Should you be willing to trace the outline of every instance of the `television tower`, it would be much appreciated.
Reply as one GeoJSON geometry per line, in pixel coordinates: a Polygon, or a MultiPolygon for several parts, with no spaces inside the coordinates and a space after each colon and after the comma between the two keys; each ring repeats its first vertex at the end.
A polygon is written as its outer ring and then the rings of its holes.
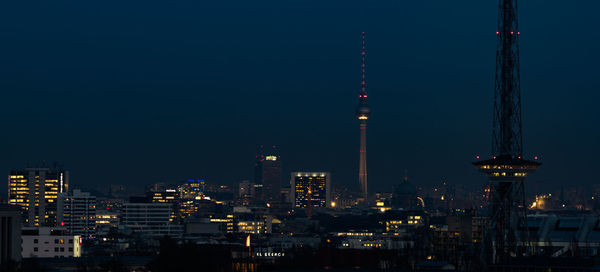
{"type": "Polygon", "coordinates": [[[362,59],[361,74],[361,89],[359,92],[359,103],[356,109],[356,115],[360,123],[360,150],[359,173],[359,185],[365,201],[368,201],[367,178],[367,160],[366,137],[367,121],[370,115],[371,110],[367,103],[367,96],[365,76],[365,60],[366,56],[365,41],[365,32],[362,32],[362,50],[361,55],[362,59]]]}
{"type": "Polygon", "coordinates": [[[519,47],[518,42],[520,33],[518,25],[517,10],[517,0],[499,0],[498,28],[496,32],[497,38],[496,67],[493,120],[492,158],[472,163],[490,178],[489,220],[484,242],[490,251],[486,252],[489,261],[493,263],[506,263],[510,256],[522,256],[529,245],[528,231],[520,232],[519,229],[527,229],[527,222],[526,218],[527,208],[525,201],[524,182],[527,175],[537,169],[542,163],[524,159],[522,149],[522,133],[520,87],[519,47]]]}

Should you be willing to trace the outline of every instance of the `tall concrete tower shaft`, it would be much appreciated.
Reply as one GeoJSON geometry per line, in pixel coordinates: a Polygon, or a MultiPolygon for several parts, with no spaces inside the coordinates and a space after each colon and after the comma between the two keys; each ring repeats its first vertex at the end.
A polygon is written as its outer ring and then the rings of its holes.
{"type": "Polygon", "coordinates": [[[367,96],[365,76],[365,61],[366,57],[365,38],[365,34],[363,31],[362,36],[362,48],[361,55],[362,59],[361,74],[361,88],[359,92],[359,103],[356,109],[356,115],[360,123],[360,149],[359,172],[359,184],[361,192],[365,200],[368,200],[367,165],[367,156],[366,139],[367,121],[371,112],[370,108],[367,103],[367,96]]]}
{"type": "Polygon", "coordinates": [[[522,132],[520,90],[519,39],[519,32],[517,12],[517,0],[499,0],[499,10],[497,36],[496,70],[494,100],[493,123],[492,158],[472,163],[490,178],[489,220],[483,247],[486,259],[492,263],[507,263],[512,256],[520,256],[528,249],[529,239],[527,228],[524,182],[527,175],[537,169],[541,164],[537,162],[523,159],[522,148],[522,132]]]}

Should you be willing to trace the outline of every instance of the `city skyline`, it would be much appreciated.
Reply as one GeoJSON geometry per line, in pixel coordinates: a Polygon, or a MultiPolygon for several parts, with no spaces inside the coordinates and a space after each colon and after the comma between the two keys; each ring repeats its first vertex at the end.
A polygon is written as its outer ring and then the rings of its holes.
{"type": "Polygon", "coordinates": [[[0,170],[7,175],[6,199],[0,195],[0,271],[207,271],[240,272],[271,271],[600,271],[600,187],[594,165],[599,148],[599,91],[600,32],[596,31],[598,3],[566,3],[557,0],[537,1],[504,0],[455,2],[443,0],[409,2],[317,1],[185,1],[65,2],[7,3],[0,7],[0,91],[0,123],[5,129],[1,136],[0,170]]]}
{"type": "MultiPolygon", "coordinates": [[[[300,15],[287,10],[294,4],[273,4],[272,9],[289,13],[291,19],[269,16],[283,21],[283,27],[256,28],[265,22],[258,20],[233,33],[251,42],[216,50],[232,40],[219,34],[233,29],[222,22],[217,29],[192,29],[194,34],[205,34],[215,46],[203,46],[205,40],[176,33],[149,42],[151,46],[126,36],[135,32],[143,42],[156,29],[164,31],[153,20],[157,6],[153,3],[132,17],[142,22],[137,24],[122,11],[103,10],[102,15],[113,15],[124,28],[109,24],[107,29],[100,29],[80,15],[69,14],[53,4],[47,8],[67,17],[37,29],[36,21],[20,24],[4,24],[5,40],[0,46],[6,53],[0,83],[5,101],[12,101],[2,110],[0,119],[10,132],[3,135],[5,155],[0,163],[5,171],[39,163],[59,161],[72,171],[72,181],[84,187],[94,187],[108,179],[141,187],[156,182],[202,178],[219,183],[231,183],[251,178],[256,147],[262,144],[281,146],[284,177],[292,171],[328,170],[337,182],[352,188],[357,185],[355,119],[350,116],[355,105],[356,37],[362,30],[370,34],[369,81],[378,95],[369,101],[378,110],[369,126],[369,191],[388,190],[400,181],[398,172],[407,169],[413,183],[429,185],[446,179],[450,183],[483,186],[487,181],[469,166],[476,155],[490,155],[490,135],[496,3],[466,3],[453,7],[439,1],[434,4],[408,4],[424,18],[412,17],[402,5],[372,4],[365,11],[356,3],[345,4],[350,13],[337,18],[348,24],[351,15],[363,16],[363,22],[350,23],[345,30],[335,30],[336,23],[327,18],[336,5],[326,4],[313,12],[317,21],[327,26],[317,32],[315,24],[301,20],[300,15]],[[432,161],[452,162],[433,174],[429,168],[432,161]],[[458,19],[440,10],[445,6],[468,17],[458,19]],[[81,19],[82,27],[69,25],[68,19],[81,19]],[[449,26],[429,20],[436,16],[445,19],[449,26]],[[427,79],[436,76],[444,84],[434,84],[427,79]],[[183,50],[172,59],[166,57],[175,50],[183,50]],[[94,52],[84,60],[78,60],[77,56],[94,52]],[[306,98],[307,90],[320,99],[306,98]],[[287,42],[273,42],[269,34],[287,42]],[[181,65],[173,73],[167,70],[177,64],[181,65]],[[85,50],[72,50],[82,43],[85,50]],[[416,20],[416,26],[402,23],[416,20]]],[[[531,177],[530,182],[554,188],[567,179],[573,184],[585,186],[596,182],[591,165],[599,148],[595,141],[600,131],[593,125],[598,119],[598,110],[592,107],[598,85],[592,79],[599,69],[592,65],[600,59],[596,51],[599,38],[590,21],[596,3],[577,4],[554,1],[543,5],[523,2],[520,7],[523,21],[521,41],[524,115],[526,156],[540,155],[546,166],[531,177]],[[538,14],[536,7],[554,14],[563,9],[577,10],[581,16],[562,19],[560,24],[538,14]],[[558,38],[558,30],[570,39],[558,38]],[[567,51],[571,58],[558,58],[567,51]],[[567,95],[573,92],[581,94],[575,97],[567,95]]],[[[202,25],[205,21],[183,12],[183,17],[202,25]]],[[[181,21],[172,21],[164,28],[171,29],[184,26],[181,21]]],[[[165,11],[167,15],[182,12],[182,7],[165,11]]],[[[41,7],[33,7],[33,15],[42,12],[41,7]]],[[[7,14],[3,20],[16,20],[7,14]]],[[[215,3],[217,10],[227,8],[215,3]]]]}

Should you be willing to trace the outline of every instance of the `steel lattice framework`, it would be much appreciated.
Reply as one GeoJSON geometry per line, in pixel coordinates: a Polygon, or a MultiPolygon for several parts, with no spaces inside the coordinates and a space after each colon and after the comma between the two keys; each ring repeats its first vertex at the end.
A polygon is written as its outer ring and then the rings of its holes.
{"type": "Polygon", "coordinates": [[[522,133],[520,88],[519,39],[520,33],[518,25],[517,12],[517,0],[501,0],[499,6],[497,38],[496,68],[493,125],[493,136],[492,153],[496,156],[505,156],[518,157],[522,155],[522,133]]]}
{"type": "Polygon", "coordinates": [[[527,213],[524,185],[525,177],[539,167],[540,163],[523,159],[521,104],[519,49],[519,30],[517,14],[517,0],[499,0],[499,10],[497,36],[496,69],[494,100],[492,158],[474,163],[482,172],[486,173],[490,180],[489,222],[484,241],[484,251],[487,261],[494,263],[507,263],[510,258],[528,253],[529,237],[526,217],[527,213]]]}

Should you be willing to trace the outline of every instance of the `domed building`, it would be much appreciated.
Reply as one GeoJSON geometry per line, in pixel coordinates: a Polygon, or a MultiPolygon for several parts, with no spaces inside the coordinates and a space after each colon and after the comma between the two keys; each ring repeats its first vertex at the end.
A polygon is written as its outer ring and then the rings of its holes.
{"type": "Polygon", "coordinates": [[[392,206],[397,209],[412,210],[422,208],[422,206],[418,198],[417,192],[417,188],[408,180],[407,176],[405,176],[404,180],[394,187],[394,190],[392,196],[392,206]]]}

